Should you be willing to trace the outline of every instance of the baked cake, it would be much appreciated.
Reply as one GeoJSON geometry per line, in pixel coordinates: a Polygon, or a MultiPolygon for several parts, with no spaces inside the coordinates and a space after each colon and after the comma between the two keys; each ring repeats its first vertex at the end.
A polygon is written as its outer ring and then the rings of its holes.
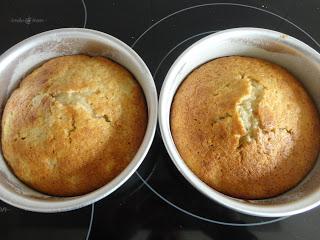
{"type": "Polygon", "coordinates": [[[118,175],[131,161],[135,155],[143,139],[147,124],[147,107],[142,89],[131,73],[122,66],[104,57],[91,57],[83,55],[73,55],[54,58],[45,63],[23,79],[20,85],[12,94],[8,100],[5,107],[2,120],[2,147],[4,156],[8,164],[16,176],[26,184],[39,191],[47,194],[59,196],[74,196],[90,192],[106,184],[118,175]]]}
{"type": "Polygon", "coordinates": [[[213,188],[225,194],[242,199],[261,199],[276,196],[290,189],[298,184],[312,168],[318,155],[320,142],[320,132],[319,115],[313,102],[297,79],[285,69],[268,61],[249,57],[231,56],[213,60],[201,66],[188,75],[179,88],[174,98],[171,110],[171,129],[173,138],[180,155],[187,165],[200,179],[213,188]]]}

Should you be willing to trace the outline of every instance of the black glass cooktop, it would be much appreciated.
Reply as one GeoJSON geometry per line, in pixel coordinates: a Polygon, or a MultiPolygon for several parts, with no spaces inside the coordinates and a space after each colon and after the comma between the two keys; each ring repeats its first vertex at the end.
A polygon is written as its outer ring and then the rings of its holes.
{"type": "MultiPolygon", "coordinates": [[[[0,239],[133,239],[144,240],[177,239],[181,240],[196,239],[200,240],[215,239],[234,239],[241,240],[262,239],[287,240],[295,239],[308,240],[320,238],[320,229],[317,225],[320,221],[320,208],[299,215],[286,218],[264,218],[245,215],[226,208],[208,199],[192,187],[181,175],[173,165],[163,145],[159,131],[157,131],[154,142],[148,155],[136,173],[118,190],[104,199],[90,206],[77,210],[64,213],[44,214],[29,212],[12,207],[0,201],[0,239]]],[[[224,29],[238,27],[260,27],[276,30],[294,36],[320,51],[320,33],[319,29],[320,17],[320,2],[316,0],[303,1],[297,0],[261,0],[222,2],[195,0],[191,1],[149,0],[130,1],[66,0],[45,1],[41,0],[0,0],[0,53],[22,40],[37,33],[63,27],[84,27],[99,30],[115,36],[131,46],[145,61],[154,77],[154,79],[159,93],[164,78],[171,65],[180,53],[194,42],[207,35],[224,29]]]]}

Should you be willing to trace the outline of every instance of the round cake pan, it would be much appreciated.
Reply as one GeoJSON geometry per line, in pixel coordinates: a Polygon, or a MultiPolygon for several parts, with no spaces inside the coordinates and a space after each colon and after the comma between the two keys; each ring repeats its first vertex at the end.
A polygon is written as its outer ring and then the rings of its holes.
{"type": "Polygon", "coordinates": [[[235,55],[256,57],[268,60],[284,67],[296,76],[303,84],[313,99],[316,104],[318,109],[320,109],[320,54],[304,43],[288,35],[274,31],[264,29],[252,28],[236,28],[219,32],[208,36],[195,43],[183,52],[171,67],[167,74],[161,90],[159,102],[159,120],[161,133],[167,150],[174,164],[185,178],[198,190],[213,200],[220,203],[225,206],[243,213],[257,216],[270,217],[274,217],[287,216],[304,212],[313,208],[320,204],[320,161],[319,156],[313,169],[303,181],[297,186],[291,190],[283,194],[273,198],[261,200],[243,200],[230,197],[219,192],[210,187],[200,180],[187,166],[179,154],[172,138],[170,127],[170,110],[173,98],[177,89],[187,75],[200,65],[216,58],[235,55]]]}
{"type": "Polygon", "coordinates": [[[64,28],[50,31],[38,34],[23,41],[14,46],[4,53],[0,58],[0,111],[1,115],[7,99],[23,77],[35,68],[51,58],[64,55],[83,54],[94,56],[104,56],[111,59],[127,68],[135,77],[143,89],[148,108],[148,123],[145,135],[142,143],[135,156],[128,166],[113,180],[102,187],[88,194],[74,197],[55,197],[46,195],[38,192],[28,187],[16,178],[8,167],[3,157],[2,152],[0,152],[0,199],[9,204],[22,209],[40,212],[58,212],[76,209],[90,204],[110,194],[118,188],[132,175],[142,162],[146,155],[150,147],[153,140],[157,122],[157,93],[153,79],[146,65],[143,61],[129,46],[117,39],[107,34],[93,30],[73,28],[64,28]]]}

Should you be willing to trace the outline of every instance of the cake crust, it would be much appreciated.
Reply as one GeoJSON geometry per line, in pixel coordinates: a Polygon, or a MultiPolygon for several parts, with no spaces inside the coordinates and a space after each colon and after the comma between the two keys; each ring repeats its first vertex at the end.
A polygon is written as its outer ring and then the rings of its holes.
{"type": "Polygon", "coordinates": [[[16,176],[26,184],[39,191],[47,194],[59,196],[74,196],[84,194],[103,186],[117,176],[132,160],[139,148],[144,136],[147,124],[147,108],[143,92],[140,86],[131,74],[122,66],[104,57],[91,57],[83,55],[75,55],[54,58],[45,63],[23,79],[19,86],[11,95],[6,104],[2,119],[2,146],[4,157],[16,176]]]}
{"type": "Polygon", "coordinates": [[[244,199],[262,199],[276,196],[290,189],[299,183],[313,167],[320,148],[320,128],[319,117],[316,107],[298,80],[285,69],[277,65],[267,61],[255,58],[235,56],[230,56],[213,60],[199,67],[188,76],[179,87],[172,104],[170,120],[173,139],[182,158],[190,169],[203,181],[214,189],[231,196],[244,199]]]}

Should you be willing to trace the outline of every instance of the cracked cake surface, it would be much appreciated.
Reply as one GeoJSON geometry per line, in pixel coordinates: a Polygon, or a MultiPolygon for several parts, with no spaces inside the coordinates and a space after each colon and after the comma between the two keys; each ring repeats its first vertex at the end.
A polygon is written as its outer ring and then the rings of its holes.
{"type": "Polygon", "coordinates": [[[276,196],[290,189],[299,183],[313,167],[319,152],[320,142],[320,130],[319,115],[314,104],[298,80],[285,69],[277,65],[267,61],[255,58],[235,56],[230,56],[213,60],[201,66],[188,75],[178,89],[172,104],[170,120],[172,135],[177,148],[182,158],[188,166],[200,179],[213,188],[225,194],[235,197],[246,199],[261,199],[276,196]]]}
{"type": "Polygon", "coordinates": [[[5,107],[2,120],[2,147],[4,156],[8,164],[18,178],[28,185],[39,191],[52,195],[63,196],[74,196],[90,192],[106,184],[119,174],[132,160],[139,148],[144,136],[147,124],[147,108],[143,92],[139,84],[129,72],[122,66],[112,61],[102,57],[91,57],[83,55],[74,55],[55,58],[45,63],[23,79],[19,86],[10,96],[5,107]]]}

